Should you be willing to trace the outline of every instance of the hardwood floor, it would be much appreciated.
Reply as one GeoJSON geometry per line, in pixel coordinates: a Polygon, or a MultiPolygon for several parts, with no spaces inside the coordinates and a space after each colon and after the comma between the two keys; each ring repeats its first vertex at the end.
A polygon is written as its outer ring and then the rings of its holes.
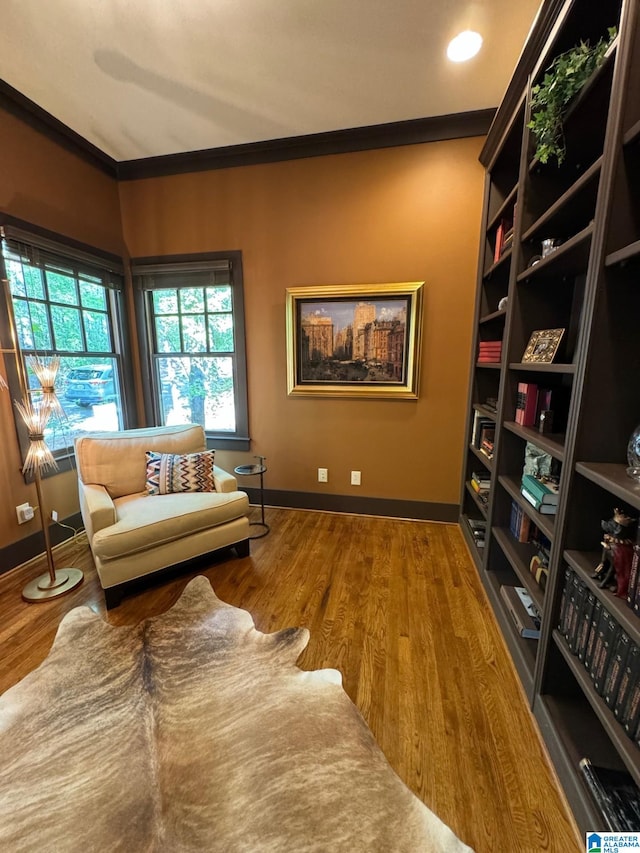
{"type": "MultiPolygon", "coordinates": [[[[302,669],[333,667],[342,671],[345,690],[360,709],[392,766],[409,787],[478,853],[541,853],[576,853],[583,848],[554,777],[484,593],[456,525],[287,510],[266,509],[272,533],[251,543],[251,557],[210,562],[130,597],[104,617],[113,625],[133,624],[147,616],[160,613],[176,601],[189,578],[201,573],[209,577],[218,598],[249,611],[263,633],[301,624],[310,628],[311,641],[298,662],[302,669]]],[[[18,681],[46,657],[63,613],[82,603],[105,615],[99,584],[87,545],[78,542],[56,549],[56,565],[76,565],[86,572],[82,587],[53,603],[25,604],[20,597],[21,588],[45,567],[34,562],[0,576],[0,693],[18,681]]]]}

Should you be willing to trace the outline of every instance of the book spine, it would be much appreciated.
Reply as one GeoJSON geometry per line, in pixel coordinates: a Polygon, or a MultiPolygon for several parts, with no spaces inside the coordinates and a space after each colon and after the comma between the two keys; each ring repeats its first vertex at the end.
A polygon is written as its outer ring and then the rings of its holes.
{"type": "Polygon", "coordinates": [[[640,648],[635,644],[631,644],[627,656],[627,658],[620,681],[616,698],[613,708],[614,715],[618,721],[622,723],[630,694],[640,673],[640,648]]]}
{"type": "Polygon", "coordinates": [[[575,575],[571,586],[575,586],[573,593],[574,599],[573,610],[569,630],[568,643],[570,651],[574,654],[577,654],[577,646],[579,631],[579,627],[581,623],[583,609],[587,588],[575,575]]]}
{"type": "Polygon", "coordinates": [[[504,235],[504,223],[501,221],[498,226],[496,233],[496,238],[494,252],[494,263],[497,263],[501,255],[503,245],[504,235]]]}
{"type": "Polygon", "coordinates": [[[603,609],[599,627],[598,646],[596,650],[596,657],[594,659],[594,666],[591,673],[593,678],[595,688],[597,693],[602,696],[604,688],[605,677],[608,667],[610,656],[619,630],[619,626],[613,617],[604,609],[603,609]]]}
{"type": "Polygon", "coordinates": [[[629,579],[629,583],[627,593],[627,604],[631,607],[633,607],[635,599],[638,580],[638,571],[640,564],[640,547],[638,544],[634,544],[633,549],[633,555],[629,579]]]}
{"type": "Polygon", "coordinates": [[[589,632],[586,651],[585,650],[584,665],[588,672],[591,673],[592,666],[594,658],[596,645],[598,637],[598,629],[603,609],[602,603],[597,600],[593,610],[591,626],[589,632]]]}
{"type": "Polygon", "coordinates": [[[608,707],[613,708],[615,705],[622,676],[631,644],[629,636],[622,630],[620,630],[611,655],[604,682],[603,697],[608,707]]]}
{"type": "Polygon", "coordinates": [[[525,402],[523,416],[522,425],[526,427],[530,427],[535,425],[536,417],[538,390],[536,384],[531,383],[527,383],[527,389],[525,393],[525,402]]]}
{"type": "Polygon", "coordinates": [[[588,790],[597,809],[606,823],[609,831],[614,832],[623,831],[619,825],[619,821],[615,812],[609,795],[594,772],[590,761],[586,757],[579,762],[579,767],[588,790]]]}
{"type": "Polygon", "coordinates": [[[578,632],[577,647],[577,655],[580,661],[584,663],[588,640],[593,618],[593,611],[597,600],[595,595],[592,591],[587,591],[584,607],[578,632]]]}
{"type": "Polygon", "coordinates": [[[569,592],[571,584],[572,571],[566,567],[564,575],[564,582],[562,594],[559,623],[558,627],[563,636],[567,637],[568,629],[568,622],[567,617],[569,596],[569,592]]]}

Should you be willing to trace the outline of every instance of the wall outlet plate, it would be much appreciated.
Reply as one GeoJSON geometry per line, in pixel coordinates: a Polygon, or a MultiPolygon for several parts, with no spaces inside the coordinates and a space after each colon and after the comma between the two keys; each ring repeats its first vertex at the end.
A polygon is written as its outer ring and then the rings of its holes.
{"type": "Polygon", "coordinates": [[[361,471],[351,471],[351,485],[357,486],[361,486],[361,471]]]}
{"type": "Polygon", "coordinates": [[[324,483],[328,482],[328,469],[326,468],[318,468],[318,482],[324,482],[324,483]]]}

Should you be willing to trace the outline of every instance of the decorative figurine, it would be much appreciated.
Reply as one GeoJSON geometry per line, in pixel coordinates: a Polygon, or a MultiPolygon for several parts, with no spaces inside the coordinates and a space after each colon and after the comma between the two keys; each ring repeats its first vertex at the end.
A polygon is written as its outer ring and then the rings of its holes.
{"type": "Polygon", "coordinates": [[[601,544],[603,548],[601,560],[592,577],[598,580],[600,588],[606,588],[612,590],[618,597],[625,598],[627,593],[633,553],[634,529],[637,519],[628,516],[621,510],[616,508],[611,519],[601,521],[601,526],[604,532],[601,544]]]}

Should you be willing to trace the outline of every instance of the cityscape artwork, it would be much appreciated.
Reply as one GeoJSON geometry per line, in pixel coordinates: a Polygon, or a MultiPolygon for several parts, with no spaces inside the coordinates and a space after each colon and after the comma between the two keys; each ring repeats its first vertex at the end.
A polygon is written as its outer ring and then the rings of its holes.
{"type": "Polygon", "coordinates": [[[326,396],[382,396],[413,400],[417,397],[417,372],[422,281],[399,284],[335,286],[312,288],[292,288],[287,291],[287,305],[289,394],[318,394],[326,396]]]}

